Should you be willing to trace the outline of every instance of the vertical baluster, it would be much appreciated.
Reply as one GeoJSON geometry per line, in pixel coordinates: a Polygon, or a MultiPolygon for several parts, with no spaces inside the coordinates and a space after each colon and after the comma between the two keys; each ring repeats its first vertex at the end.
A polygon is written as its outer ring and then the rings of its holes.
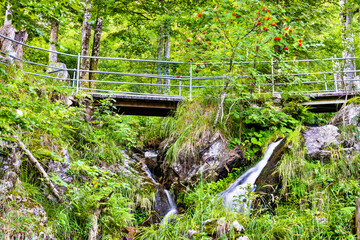
{"type": "Polygon", "coordinates": [[[79,73],[80,67],[80,62],[81,56],[79,52],[78,55],[78,59],[77,66],[77,70],[76,74],[77,72],[76,89],[76,93],[78,93],[79,89],[79,79],[80,71],[79,73]]]}
{"type": "Polygon", "coordinates": [[[326,74],[324,74],[324,78],[325,88],[326,93],[328,91],[326,78],[326,74]]]}

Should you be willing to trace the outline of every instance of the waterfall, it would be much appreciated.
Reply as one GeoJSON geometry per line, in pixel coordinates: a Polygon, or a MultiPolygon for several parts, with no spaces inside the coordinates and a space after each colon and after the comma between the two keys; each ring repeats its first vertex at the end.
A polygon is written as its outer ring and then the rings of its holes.
{"type": "MultiPolygon", "coordinates": [[[[163,192],[165,195],[167,200],[168,208],[166,213],[161,223],[161,224],[166,223],[170,220],[171,220],[171,217],[177,214],[177,207],[173,197],[171,195],[169,191],[165,189],[158,188],[158,191],[163,191],[163,192]]],[[[151,172],[145,163],[141,163],[143,164],[143,169],[146,173],[147,175],[152,181],[157,187],[159,183],[153,177],[151,172]]]]}
{"type": "Polygon", "coordinates": [[[251,200],[246,197],[252,192],[255,191],[256,187],[255,183],[257,178],[258,178],[264,168],[267,164],[277,146],[284,140],[282,138],[276,142],[270,143],[268,146],[264,156],[262,160],[258,162],[255,166],[249,169],[244,173],[235,181],[224,191],[218,195],[223,198],[224,205],[234,210],[244,212],[248,214],[250,213],[251,205],[251,200]]]}
{"type": "Polygon", "coordinates": [[[177,213],[177,207],[175,202],[168,190],[164,190],[165,193],[167,197],[169,205],[169,207],[168,211],[161,222],[161,224],[168,223],[172,216],[176,215],[177,213]]]}

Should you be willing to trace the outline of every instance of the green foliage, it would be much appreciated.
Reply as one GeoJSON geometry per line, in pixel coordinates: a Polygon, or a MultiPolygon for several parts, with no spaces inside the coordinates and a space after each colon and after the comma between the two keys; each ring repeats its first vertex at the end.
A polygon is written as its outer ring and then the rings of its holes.
{"type": "MultiPolygon", "coordinates": [[[[34,155],[45,167],[49,160],[64,162],[61,150],[68,149],[70,157],[70,169],[67,174],[71,175],[75,181],[67,184],[55,174],[49,174],[51,181],[59,186],[66,187],[67,191],[64,197],[72,204],[57,204],[47,198],[42,180],[32,164],[23,157],[19,175],[24,189],[20,194],[33,199],[43,206],[49,219],[48,225],[58,239],[82,239],[87,238],[92,219],[92,214],[99,205],[101,199],[110,197],[98,223],[103,226],[103,235],[109,237],[114,237],[122,234],[126,226],[135,224],[136,209],[141,209],[145,212],[150,211],[154,198],[154,189],[151,185],[143,183],[136,166],[124,162],[122,148],[137,146],[139,131],[146,126],[146,119],[134,117],[125,117],[112,113],[110,103],[106,102],[92,114],[85,114],[83,103],[83,95],[74,96],[80,107],[67,107],[62,100],[64,96],[73,94],[57,82],[40,78],[33,79],[23,74],[21,70],[7,69],[8,77],[1,79],[0,92],[0,139],[11,142],[14,134],[18,135],[34,155]],[[125,169],[118,174],[100,168],[114,163],[119,168],[126,165],[125,169]]],[[[14,233],[23,231],[29,225],[25,222],[32,221],[31,215],[20,218],[15,214],[6,216],[14,233]]],[[[2,154],[10,154],[1,149],[2,154]]]]}

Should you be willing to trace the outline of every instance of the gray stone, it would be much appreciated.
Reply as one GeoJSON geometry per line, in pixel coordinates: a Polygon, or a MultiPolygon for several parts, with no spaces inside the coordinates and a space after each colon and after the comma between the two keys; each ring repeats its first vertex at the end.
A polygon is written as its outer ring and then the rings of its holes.
{"type": "Polygon", "coordinates": [[[327,222],[327,219],[324,217],[318,217],[317,220],[318,223],[323,223],[327,222]]]}
{"type": "Polygon", "coordinates": [[[351,103],[340,110],[332,120],[330,124],[337,126],[347,125],[351,125],[360,126],[360,104],[357,104],[351,103]]]}
{"type": "Polygon", "coordinates": [[[229,150],[227,141],[221,133],[217,132],[213,135],[210,130],[207,130],[202,133],[200,138],[194,141],[194,145],[191,150],[182,152],[179,155],[176,161],[169,161],[165,158],[168,147],[176,139],[168,139],[161,143],[160,147],[161,167],[164,177],[163,182],[168,189],[172,184],[175,189],[182,189],[184,185],[193,185],[198,183],[202,179],[211,180],[215,181],[222,178],[226,177],[233,168],[237,168],[244,165],[247,163],[242,153],[239,148],[229,150]]]}
{"type": "Polygon", "coordinates": [[[245,229],[236,219],[232,224],[232,225],[235,229],[238,234],[245,234],[245,229]]]}
{"type": "Polygon", "coordinates": [[[49,68],[48,72],[50,73],[56,71],[54,74],[56,74],[56,77],[62,79],[60,80],[66,81],[70,80],[70,76],[67,70],[66,64],[58,62],[56,63],[50,63],[50,65],[48,66],[54,67],[56,68],[49,68]],[[60,70],[63,69],[65,70],[60,70]],[[59,68],[61,69],[58,69],[59,68]]]}
{"type": "Polygon", "coordinates": [[[20,168],[21,162],[22,153],[20,149],[17,144],[10,144],[4,141],[0,141],[0,193],[0,197],[4,197],[8,191],[12,190],[18,181],[18,176],[20,168]]]}
{"type": "Polygon", "coordinates": [[[231,224],[230,226],[230,221],[229,221],[225,219],[227,218],[224,217],[220,218],[217,222],[216,234],[216,238],[219,238],[223,236],[229,232],[230,232],[231,227],[230,229],[231,224]]]}
{"type": "Polygon", "coordinates": [[[199,233],[195,230],[190,229],[186,234],[185,237],[189,239],[193,239],[194,235],[198,234],[199,233]]]}
{"type": "Polygon", "coordinates": [[[157,162],[157,160],[158,154],[156,152],[152,151],[146,151],[144,154],[145,158],[149,158],[151,160],[155,162],[157,162]]]}
{"type": "Polygon", "coordinates": [[[236,240],[250,240],[248,236],[246,235],[236,238],[236,240]]]}
{"type": "Polygon", "coordinates": [[[340,136],[339,131],[337,127],[332,125],[325,125],[327,126],[316,127],[312,127],[305,131],[303,135],[305,140],[305,145],[307,149],[307,157],[308,157],[314,160],[328,161],[331,157],[331,153],[328,147],[331,146],[337,148],[340,144],[337,138],[340,136]]]}

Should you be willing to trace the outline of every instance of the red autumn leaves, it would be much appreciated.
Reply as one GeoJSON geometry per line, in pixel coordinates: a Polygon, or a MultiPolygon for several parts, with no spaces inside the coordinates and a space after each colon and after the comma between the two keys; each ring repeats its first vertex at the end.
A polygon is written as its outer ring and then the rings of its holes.
{"type": "MultiPolygon", "coordinates": [[[[279,13],[279,12],[274,11],[274,16],[269,12],[273,12],[265,7],[262,7],[260,12],[256,12],[256,18],[257,22],[255,22],[255,26],[264,25],[264,27],[262,27],[262,32],[268,32],[270,28],[267,28],[267,26],[271,26],[277,29],[277,32],[283,35],[285,40],[284,42],[291,41],[288,37],[287,39],[286,36],[292,34],[290,33],[294,33],[292,29],[291,30],[289,26],[287,26],[286,27],[288,19],[285,17],[280,18],[278,21],[276,17],[273,17],[280,14],[279,13]],[[279,32],[281,31],[280,28],[284,25],[285,25],[284,30],[286,31],[283,33],[279,32]],[[263,22],[258,19],[262,18],[264,22],[263,22]]],[[[281,42],[282,38],[278,36],[275,36],[274,39],[275,42],[281,42]]],[[[302,47],[302,40],[299,40],[298,47],[302,47]]],[[[285,50],[289,50],[289,47],[285,45],[283,48],[285,50]]],[[[281,6],[282,9],[285,9],[285,5],[281,6]]],[[[279,10],[280,12],[284,12],[283,10],[279,10]]],[[[258,34],[256,35],[258,36],[262,33],[258,34]]]]}
{"type": "MultiPolygon", "coordinates": [[[[293,47],[301,47],[303,44],[302,40],[297,41],[294,37],[296,36],[293,30],[290,26],[293,26],[285,15],[286,9],[284,5],[281,5],[277,8],[271,9],[263,6],[255,15],[256,20],[254,21],[255,27],[259,27],[254,30],[254,32],[257,36],[271,36],[270,39],[274,38],[275,44],[282,45],[283,50],[287,50],[291,49],[290,42],[293,47]]],[[[216,16],[208,12],[195,13],[200,21],[204,23],[211,19],[218,24],[218,30],[225,35],[229,34],[228,27],[233,26],[232,24],[237,22],[239,17],[242,22],[247,16],[240,17],[238,12],[229,10],[225,11],[217,12],[216,16]]],[[[210,30],[199,33],[198,40],[202,39],[203,44],[210,46],[212,45],[216,46],[216,41],[210,41],[209,36],[217,36],[211,33],[215,29],[210,28],[210,30]]],[[[194,41],[193,38],[186,38],[187,43],[194,41]]],[[[219,6],[216,6],[214,11],[218,11],[219,6]]],[[[262,37],[265,43],[269,41],[262,37]]],[[[232,34],[236,34],[236,31],[231,31],[232,34]]],[[[193,61],[191,57],[189,61],[193,61]]]]}

